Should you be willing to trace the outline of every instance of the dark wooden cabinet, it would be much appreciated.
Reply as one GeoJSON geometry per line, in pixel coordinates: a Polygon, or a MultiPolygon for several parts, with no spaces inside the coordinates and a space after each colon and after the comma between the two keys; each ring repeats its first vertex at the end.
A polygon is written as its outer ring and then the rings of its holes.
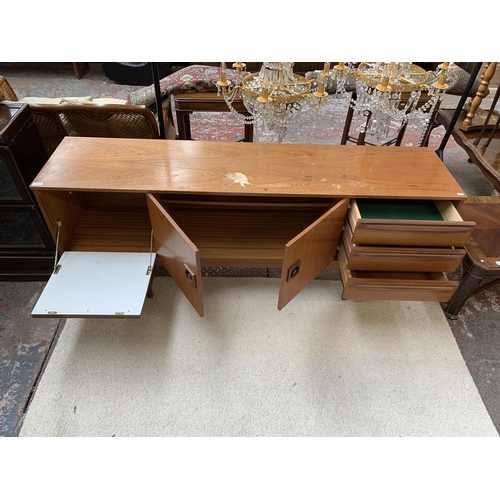
{"type": "Polygon", "coordinates": [[[30,184],[48,159],[37,129],[27,104],[15,102],[0,102],[0,280],[47,280],[53,270],[54,244],[35,200],[29,189],[30,184]]]}

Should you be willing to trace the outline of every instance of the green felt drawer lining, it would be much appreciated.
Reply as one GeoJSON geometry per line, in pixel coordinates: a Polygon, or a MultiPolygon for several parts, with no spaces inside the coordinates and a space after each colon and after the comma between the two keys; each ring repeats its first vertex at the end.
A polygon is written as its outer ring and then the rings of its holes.
{"type": "Polygon", "coordinates": [[[444,220],[435,203],[431,200],[385,199],[357,199],[356,201],[362,218],[373,219],[417,220],[443,221],[444,220]]]}

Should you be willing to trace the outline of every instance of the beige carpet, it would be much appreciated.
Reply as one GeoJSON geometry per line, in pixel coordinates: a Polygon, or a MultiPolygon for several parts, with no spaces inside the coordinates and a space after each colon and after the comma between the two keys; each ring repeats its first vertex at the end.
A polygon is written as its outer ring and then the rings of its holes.
{"type": "Polygon", "coordinates": [[[498,436],[482,402],[438,303],[408,302],[342,301],[339,281],[316,280],[280,312],[276,309],[279,280],[262,278],[203,278],[206,317],[200,318],[168,277],[155,279],[155,298],[147,300],[141,320],[68,319],[30,406],[20,436],[498,436]]]}

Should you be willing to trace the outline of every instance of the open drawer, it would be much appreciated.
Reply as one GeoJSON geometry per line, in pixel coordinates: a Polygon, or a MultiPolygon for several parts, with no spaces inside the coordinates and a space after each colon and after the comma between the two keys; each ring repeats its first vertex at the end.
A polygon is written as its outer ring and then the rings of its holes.
{"type": "Polygon", "coordinates": [[[475,224],[474,222],[463,221],[455,207],[450,201],[379,199],[352,199],[350,208],[348,212],[348,219],[353,232],[352,242],[356,244],[402,246],[422,246],[426,247],[445,246],[463,246],[468,239],[475,224]]]}
{"type": "Polygon", "coordinates": [[[347,259],[347,269],[354,270],[389,271],[416,271],[439,272],[454,272],[465,255],[465,250],[461,248],[447,247],[419,247],[397,246],[380,246],[356,244],[352,242],[353,233],[349,222],[347,220],[343,233],[342,239],[347,259]]]}
{"type": "Polygon", "coordinates": [[[339,266],[344,288],[342,299],[377,300],[422,301],[434,301],[445,302],[449,300],[458,286],[458,281],[449,281],[444,273],[424,272],[402,272],[380,271],[360,271],[347,269],[347,259],[343,241],[339,248],[339,266]]]}

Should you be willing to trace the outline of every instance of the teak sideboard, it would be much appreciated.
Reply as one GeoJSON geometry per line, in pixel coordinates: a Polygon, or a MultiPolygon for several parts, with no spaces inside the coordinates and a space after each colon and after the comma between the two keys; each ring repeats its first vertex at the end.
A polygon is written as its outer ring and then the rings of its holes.
{"type": "Polygon", "coordinates": [[[153,263],[162,264],[200,315],[204,315],[201,266],[276,267],[283,269],[276,302],[280,310],[327,266],[339,266],[344,287],[343,299],[416,300],[448,301],[459,283],[447,280],[446,273],[455,270],[466,252],[463,248],[475,223],[461,220],[457,208],[467,196],[434,152],[426,148],[148,140],[66,137],[31,185],[60,255],[54,265],[54,272],[33,312],[36,317],[113,316],[140,317],[146,295],[151,295],[153,263]]]}

